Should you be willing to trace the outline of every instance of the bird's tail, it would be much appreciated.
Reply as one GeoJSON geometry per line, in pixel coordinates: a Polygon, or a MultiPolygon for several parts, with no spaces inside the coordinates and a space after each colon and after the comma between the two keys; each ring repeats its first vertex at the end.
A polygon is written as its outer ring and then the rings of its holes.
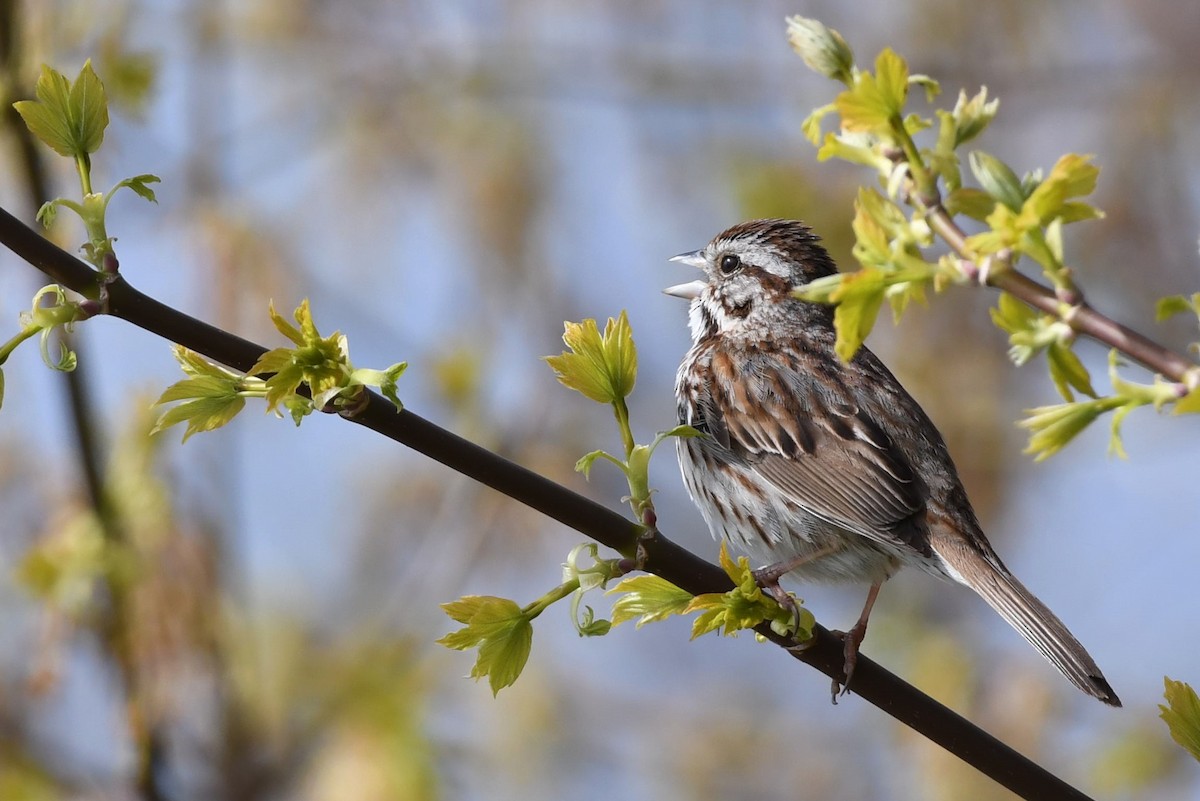
{"type": "Polygon", "coordinates": [[[1120,707],[1121,702],[1090,655],[1054,613],[1050,610],[1001,565],[989,561],[990,570],[980,571],[966,582],[976,592],[1070,681],[1083,691],[1109,705],[1120,707]]]}

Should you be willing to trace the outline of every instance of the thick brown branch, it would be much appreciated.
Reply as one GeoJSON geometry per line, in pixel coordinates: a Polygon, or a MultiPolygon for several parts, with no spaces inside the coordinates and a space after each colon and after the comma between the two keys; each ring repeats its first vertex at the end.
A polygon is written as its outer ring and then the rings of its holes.
{"type": "MultiPolygon", "coordinates": [[[[616,512],[447,431],[410,412],[397,412],[389,402],[374,393],[351,421],[408,446],[620,552],[630,554],[637,545],[643,529],[616,512]]],[[[1025,799],[1072,799],[1086,801],[1087,796],[867,658],[860,656],[854,678],[854,693],[951,752],[1025,799]]],[[[138,292],[119,277],[110,287],[109,313],[239,370],[248,370],[266,349],[186,315],[138,292]]],[[[646,556],[645,569],[694,594],[729,590],[732,583],[718,567],[701,559],[656,533],[641,542],[646,556]]],[[[0,208],[0,240],[19,256],[73,289],[95,287],[94,273],[82,263],[35,234],[0,208]]],[[[835,679],[842,679],[843,641],[818,625],[813,641],[804,650],[787,652],[835,679]]],[[[782,646],[791,644],[766,630],[761,633],[782,646]]]]}

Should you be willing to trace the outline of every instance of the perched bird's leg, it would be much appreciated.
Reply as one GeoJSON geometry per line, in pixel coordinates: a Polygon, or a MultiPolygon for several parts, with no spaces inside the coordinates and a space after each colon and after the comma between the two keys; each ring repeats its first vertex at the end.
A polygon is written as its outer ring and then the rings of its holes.
{"type": "Polygon", "coordinates": [[[760,587],[771,595],[774,600],[786,611],[791,613],[797,628],[799,624],[799,611],[791,595],[779,585],[779,581],[783,576],[802,565],[823,557],[839,549],[838,545],[831,545],[817,551],[798,555],[782,561],[766,565],[752,571],[753,576],[760,587]]]}
{"type": "Polygon", "coordinates": [[[838,680],[834,678],[832,689],[833,703],[837,704],[837,697],[848,692],[857,661],[860,646],[865,636],[871,611],[876,601],[884,580],[873,583],[870,588],[862,611],[855,625],[847,632],[833,632],[843,638],[844,645],[843,649],[844,657],[843,671],[844,675],[844,683],[839,684],[838,680]]]}

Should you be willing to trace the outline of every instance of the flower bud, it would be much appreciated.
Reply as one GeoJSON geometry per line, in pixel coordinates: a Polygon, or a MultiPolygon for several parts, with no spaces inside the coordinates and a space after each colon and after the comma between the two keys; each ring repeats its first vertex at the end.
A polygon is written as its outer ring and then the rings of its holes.
{"type": "Polygon", "coordinates": [[[817,20],[798,16],[794,16],[787,19],[788,40],[793,48],[811,69],[823,75],[849,85],[851,81],[854,64],[853,52],[840,34],[817,20]]]}

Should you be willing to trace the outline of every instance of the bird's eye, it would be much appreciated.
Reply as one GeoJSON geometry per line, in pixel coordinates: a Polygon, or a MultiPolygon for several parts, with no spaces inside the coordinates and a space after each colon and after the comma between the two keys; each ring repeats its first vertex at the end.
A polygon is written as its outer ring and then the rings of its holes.
{"type": "Polygon", "coordinates": [[[719,265],[722,274],[726,275],[730,275],[737,271],[741,266],[741,260],[737,255],[731,254],[726,254],[721,259],[719,265]]]}

